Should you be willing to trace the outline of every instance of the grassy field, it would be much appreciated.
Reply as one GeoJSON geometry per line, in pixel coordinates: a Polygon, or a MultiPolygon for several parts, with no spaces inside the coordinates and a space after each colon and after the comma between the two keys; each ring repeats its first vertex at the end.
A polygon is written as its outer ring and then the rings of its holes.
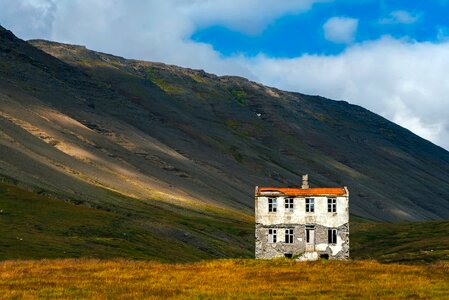
{"type": "Polygon", "coordinates": [[[116,260],[106,260],[64,259],[66,260],[8,261],[0,263],[0,299],[182,299],[295,299],[299,298],[320,299],[449,299],[449,264],[437,264],[414,266],[391,264],[382,264],[372,261],[342,262],[323,261],[303,263],[298,263],[284,259],[272,261],[240,260],[216,260],[185,264],[166,264],[151,262],[116,260]]]}
{"type": "Polygon", "coordinates": [[[355,259],[375,259],[381,262],[389,263],[393,262],[398,263],[416,264],[442,261],[449,261],[449,221],[406,222],[402,223],[390,223],[368,222],[359,218],[353,217],[351,220],[351,257],[355,259]]]}
{"type": "MultiPolygon", "coordinates": [[[[217,258],[252,258],[254,251],[254,223],[250,217],[246,220],[204,212],[178,211],[152,203],[146,203],[128,199],[126,204],[130,210],[107,210],[97,209],[53,199],[24,190],[14,185],[0,182],[0,260],[18,259],[73,258],[87,257],[104,259],[119,258],[147,260],[156,260],[164,262],[189,262],[217,258]]],[[[355,260],[366,259],[374,259],[381,262],[414,264],[443,261],[449,261],[449,221],[418,222],[393,224],[373,222],[351,216],[350,232],[351,258],[355,260]]]]}
{"type": "Polygon", "coordinates": [[[117,208],[98,209],[54,199],[28,191],[14,185],[0,182],[0,260],[18,259],[71,258],[85,257],[106,259],[113,258],[125,258],[147,260],[156,260],[164,262],[182,262],[216,258],[237,257],[251,257],[253,253],[252,246],[253,224],[251,220],[246,220],[205,211],[181,210],[165,206],[157,201],[139,201],[135,199],[124,199],[124,204],[116,203],[117,208]]]}

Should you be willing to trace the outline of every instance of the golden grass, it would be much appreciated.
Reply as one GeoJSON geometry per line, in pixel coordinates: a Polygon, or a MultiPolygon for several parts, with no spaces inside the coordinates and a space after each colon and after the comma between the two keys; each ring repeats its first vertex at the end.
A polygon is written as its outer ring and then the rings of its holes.
{"type": "Polygon", "coordinates": [[[152,262],[116,260],[63,259],[65,260],[7,261],[0,263],[0,299],[163,299],[296,299],[300,298],[321,299],[351,299],[355,298],[368,299],[449,299],[449,264],[441,264],[413,266],[390,264],[386,265],[371,261],[343,262],[318,262],[298,263],[286,260],[265,261],[247,260],[218,260],[189,264],[164,264],[152,262]]]}

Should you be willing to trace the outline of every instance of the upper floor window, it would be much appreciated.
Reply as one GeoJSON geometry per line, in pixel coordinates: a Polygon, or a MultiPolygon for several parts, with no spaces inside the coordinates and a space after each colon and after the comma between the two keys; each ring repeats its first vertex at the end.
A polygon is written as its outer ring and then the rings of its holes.
{"type": "Polygon", "coordinates": [[[289,212],[293,212],[294,207],[293,200],[295,199],[291,198],[285,198],[285,210],[289,212]]]}
{"type": "Polygon", "coordinates": [[[277,229],[269,229],[268,232],[268,242],[271,243],[276,243],[277,241],[277,229]]]}
{"type": "Polygon", "coordinates": [[[268,211],[271,212],[277,212],[277,199],[275,198],[268,198],[268,211]]]}
{"type": "Polygon", "coordinates": [[[336,198],[328,198],[328,212],[335,212],[337,211],[337,207],[336,198]]]}
{"type": "Polygon", "coordinates": [[[293,242],[293,228],[288,228],[286,229],[285,230],[285,243],[287,243],[292,244],[293,242]]]}
{"type": "Polygon", "coordinates": [[[305,199],[306,203],[306,208],[305,206],[306,212],[314,212],[315,204],[315,200],[312,198],[307,198],[305,199]]]}
{"type": "Polygon", "coordinates": [[[331,244],[336,244],[337,242],[337,229],[328,229],[328,243],[331,244]]]}

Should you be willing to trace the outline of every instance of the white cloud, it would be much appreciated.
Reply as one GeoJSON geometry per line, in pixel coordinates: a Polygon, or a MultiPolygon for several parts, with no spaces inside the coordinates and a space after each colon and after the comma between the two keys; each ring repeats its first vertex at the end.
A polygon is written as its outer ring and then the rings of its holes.
{"type": "Polygon", "coordinates": [[[349,44],[353,42],[354,40],[358,25],[358,20],[353,18],[341,17],[331,17],[323,26],[324,34],[326,39],[333,42],[338,43],[349,44]]]}
{"type": "Polygon", "coordinates": [[[53,14],[56,8],[54,1],[28,0],[24,1],[20,0],[14,1],[0,0],[0,24],[10,27],[13,27],[15,34],[26,37],[35,36],[47,37],[50,30],[49,26],[53,21],[53,14]]]}
{"type": "Polygon", "coordinates": [[[342,54],[335,56],[324,56],[308,55],[291,59],[272,59],[261,56],[252,62],[252,71],[259,76],[260,81],[288,90],[299,91],[310,94],[318,94],[334,99],[343,99],[362,106],[376,112],[426,138],[449,149],[449,121],[447,117],[449,110],[449,79],[446,75],[449,64],[449,42],[436,44],[428,43],[411,43],[385,37],[380,40],[352,46],[342,54]]]}
{"type": "Polygon", "coordinates": [[[314,3],[323,2],[330,2],[331,0],[262,0],[196,0],[190,5],[184,7],[183,12],[191,18],[195,23],[199,27],[210,25],[222,25],[234,30],[240,31],[249,34],[259,34],[265,27],[265,26],[278,17],[287,14],[293,14],[308,10],[314,3]]]}
{"type": "MultiPolygon", "coordinates": [[[[216,0],[221,6],[212,6],[210,0],[186,0],[142,1],[137,4],[123,0],[109,1],[93,0],[89,1],[75,0],[20,0],[14,1],[0,0],[0,23],[23,38],[46,38],[64,42],[85,45],[89,48],[127,57],[157,61],[195,68],[201,68],[213,73],[239,75],[270,85],[289,90],[321,95],[334,99],[343,99],[363,106],[449,149],[449,78],[446,73],[449,68],[449,41],[443,40],[436,44],[404,41],[386,37],[369,43],[353,44],[343,53],[333,56],[306,55],[290,59],[274,59],[262,55],[252,58],[241,56],[224,58],[209,45],[192,41],[188,38],[200,26],[218,24],[249,33],[259,32],[274,19],[288,12],[297,12],[307,9],[314,1],[286,1],[284,5],[277,1],[264,1],[240,0],[234,9],[228,4],[231,0],[216,0]],[[249,25],[254,20],[257,26],[249,25]]],[[[342,34],[340,40],[350,41],[353,34],[342,34]]]]}
{"type": "Polygon", "coordinates": [[[420,19],[420,16],[416,14],[413,14],[407,11],[403,10],[398,10],[390,13],[390,15],[386,18],[381,19],[378,23],[385,24],[412,24],[416,22],[420,19]]]}

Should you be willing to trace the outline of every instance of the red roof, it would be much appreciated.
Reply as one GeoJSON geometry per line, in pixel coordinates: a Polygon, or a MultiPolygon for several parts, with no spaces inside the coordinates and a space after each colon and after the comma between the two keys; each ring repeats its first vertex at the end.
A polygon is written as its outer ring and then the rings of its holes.
{"type": "Polygon", "coordinates": [[[321,196],[325,195],[338,196],[342,196],[347,194],[345,188],[311,188],[307,189],[293,188],[276,188],[268,187],[266,188],[258,188],[257,192],[257,196],[261,196],[261,193],[266,194],[270,194],[271,191],[274,194],[281,194],[287,196],[321,196]]]}

